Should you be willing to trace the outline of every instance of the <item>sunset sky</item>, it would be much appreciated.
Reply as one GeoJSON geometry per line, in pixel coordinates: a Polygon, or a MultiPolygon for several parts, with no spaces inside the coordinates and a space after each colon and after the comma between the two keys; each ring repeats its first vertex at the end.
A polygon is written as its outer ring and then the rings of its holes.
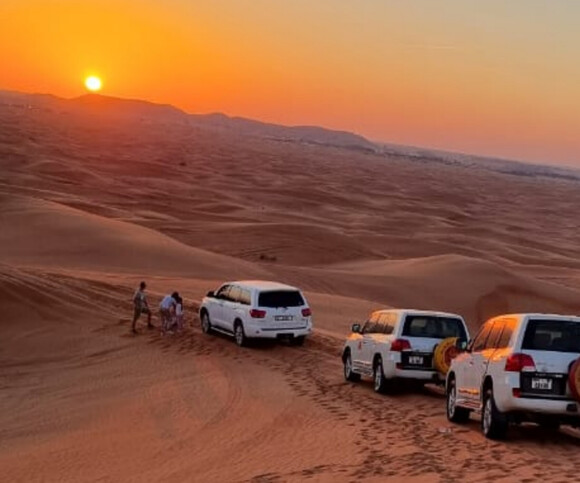
{"type": "Polygon", "coordinates": [[[0,89],[51,93],[69,98],[84,93],[83,78],[93,73],[103,79],[103,94],[170,103],[194,113],[219,112],[285,124],[310,124],[355,131],[373,140],[537,161],[580,165],[580,1],[574,0],[397,0],[0,0],[0,89]]]}

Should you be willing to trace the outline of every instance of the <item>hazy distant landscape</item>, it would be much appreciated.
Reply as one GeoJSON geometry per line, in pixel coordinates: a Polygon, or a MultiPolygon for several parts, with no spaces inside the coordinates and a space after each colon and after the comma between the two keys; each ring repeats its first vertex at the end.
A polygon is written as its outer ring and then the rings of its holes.
{"type": "Polygon", "coordinates": [[[407,307],[452,311],[464,316],[472,332],[489,316],[521,310],[566,313],[580,313],[580,192],[576,170],[373,143],[358,135],[315,127],[285,127],[217,114],[192,115],[170,106],[93,95],[72,99],[2,91],[0,99],[0,299],[2,307],[0,373],[0,465],[7,480],[115,480],[218,481],[382,481],[389,476],[410,481],[553,479],[556,473],[569,477],[577,473],[578,436],[570,431],[548,436],[534,427],[516,428],[511,442],[500,447],[481,438],[475,419],[462,430],[448,428],[443,399],[434,391],[380,397],[366,384],[354,387],[343,381],[339,352],[348,327],[379,307],[407,307]],[[203,336],[195,313],[203,294],[225,279],[273,279],[303,287],[311,303],[316,331],[303,348],[267,344],[241,351],[228,338],[203,336]],[[143,328],[136,338],[129,334],[132,292],[142,278],[148,281],[153,308],[168,291],[179,290],[186,299],[187,331],[182,337],[164,338],[143,328]]]}

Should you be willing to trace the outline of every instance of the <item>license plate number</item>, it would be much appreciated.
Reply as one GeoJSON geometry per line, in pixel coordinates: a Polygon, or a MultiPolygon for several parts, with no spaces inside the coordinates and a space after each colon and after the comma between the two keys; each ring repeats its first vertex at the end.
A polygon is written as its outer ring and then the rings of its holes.
{"type": "Polygon", "coordinates": [[[532,378],[531,383],[531,385],[532,389],[543,390],[551,390],[552,388],[552,382],[554,382],[550,379],[542,378],[532,378]]]}
{"type": "Polygon", "coordinates": [[[409,364],[414,365],[423,365],[424,361],[424,358],[421,356],[410,356],[409,359],[409,364]]]}
{"type": "Polygon", "coordinates": [[[275,320],[278,321],[289,321],[293,320],[293,316],[275,316],[275,320]]]}

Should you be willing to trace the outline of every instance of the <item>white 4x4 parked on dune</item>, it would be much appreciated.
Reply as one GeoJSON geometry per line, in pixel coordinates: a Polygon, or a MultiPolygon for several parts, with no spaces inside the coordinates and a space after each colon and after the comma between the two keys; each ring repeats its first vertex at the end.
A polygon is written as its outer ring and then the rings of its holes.
{"type": "Polygon", "coordinates": [[[444,381],[444,375],[435,368],[436,347],[441,346],[444,340],[456,338],[467,342],[469,336],[465,322],[460,315],[437,312],[410,310],[381,310],[373,312],[362,327],[358,324],[353,325],[351,334],[346,341],[342,355],[345,378],[350,381],[359,381],[362,375],[373,377],[375,392],[387,392],[394,387],[394,381],[398,378],[403,378],[436,383],[444,381]]]}
{"type": "Polygon", "coordinates": [[[505,435],[509,422],[535,421],[544,427],[555,429],[561,424],[580,425],[580,398],[578,392],[580,385],[580,362],[576,362],[580,356],[580,317],[534,314],[516,314],[499,316],[488,320],[463,352],[453,360],[446,380],[447,404],[447,416],[450,421],[458,423],[468,421],[470,411],[482,412],[481,430],[487,438],[500,439],[505,435]]]}
{"type": "Polygon", "coordinates": [[[300,290],[294,287],[274,282],[262,281],[239,281],[224,284],[214,292],[209,292],[202,302],[199,312],[203,333],[209,333],[213,330],[234,336],[236,343],[240,346],[246,345],[249,338],[287,339],[300,346],[304,341],[305,337],[312,333],[312,316],[311,311],[304,296],[300,290]]]}

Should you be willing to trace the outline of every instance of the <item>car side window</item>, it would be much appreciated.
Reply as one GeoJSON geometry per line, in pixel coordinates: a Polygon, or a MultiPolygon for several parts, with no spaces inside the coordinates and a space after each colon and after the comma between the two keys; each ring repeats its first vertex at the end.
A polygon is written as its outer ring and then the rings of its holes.
{"type": "Polygon", "coordinates": [[[485,347],[486,342],[489,335],[493,326],[493,322],[489,323],[488,321],[482,328],[478,334],[473,341],[471,348],[471,352],[475,352],[482,351],[485,347]]]}
{"type": "Polygon", "coordinates": [[[383,314],[380,319],[382,328],[382,333],[385,334],[389,335],[393,333],[394,329],[394,324],[393,317],[389,314],[383,314]]]}
{"type": "Polygon", "coordinates": [[[232,302],[240,302],[241,296],[241,291],[240,287],[234,286],[232,286],[228,294],[228,300],[232,302]]]}
{"type": "Polygon", "coordinates": [[[251,305],[251,295],[249,290],[245,289],[241,289],[240,298],[239,300],[241,304],[247,305],[251,305]]]}
{"type": "Polygon", "coordinates": [[[363,334],[370,334],[375,333],[377,324],[373,319],[369,319],[365,324],[361,332],[363,334]]]}
{"type": "Polygon", "coordinates": [[[229,285],[224,285],[224,286],[220,288],[216,294],[216,298],[223,300],[228,298],[229,292],[231,286],[229,285]]]}
{"type": "Polygon", "coordinates": [[[502,331],[505,325],[505,321],[499,320],[494,323],[486,342],[484,349],[494,349],[496,348],[502,333],[502,331]]]}
{"type": "Polygon", "coordinates": [[[508,347],[516,324],[515,320],[510,319],[505,322],[505,325],[497,345],[497,348],[504,348],[508,347]]]}

